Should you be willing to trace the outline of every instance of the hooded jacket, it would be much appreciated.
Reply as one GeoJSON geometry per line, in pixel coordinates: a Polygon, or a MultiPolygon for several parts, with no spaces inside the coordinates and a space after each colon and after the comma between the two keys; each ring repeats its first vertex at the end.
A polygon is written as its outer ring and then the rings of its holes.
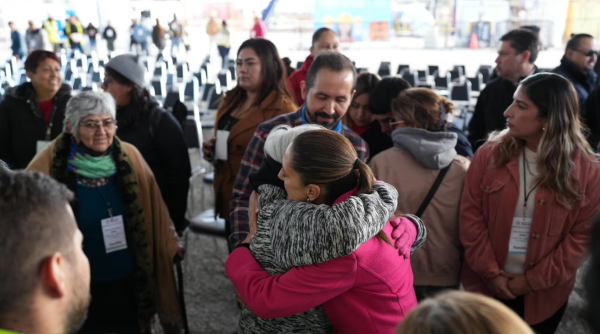
{"type": "MultiPolygon", "coordinates": [[[[48,128],[44,121],[43,116],[36,101],[36,95],[32,84],[28,82],[21,85],[11,88],[0,105],[0,160],[4,160],[12,169],[25,169],[36,153],[37,142],[46,140],[48,128]]],[[[63,127],[66,105],[71,96],[71,87],[64,83],[54,98],[54,115],[51,121],[50,140],[54,139],[63,131],[63,127]]]]}
{"type": "Polygon", "coordinates": [[[468,159],[457,154],[455,150],[457,135],[451,132],[433,132],[415,128],[402,128],[394,131],[392,137],[395,146],[374,157],[370,164],[377,179],[387,182],[396,188],[399,193],[397,210],[403,213],[415,213],[422,203],[438,175],[440,170],[450,165],[449,170],[431,201],[421,217],[428,231],[428,240],[419,251],[410,258],[414,276],[414,284],[418,286],[450,286],[458,284],[463,257],[463,252],[459,236],[459,210],[465,176],[470,163],[468,159]]]}

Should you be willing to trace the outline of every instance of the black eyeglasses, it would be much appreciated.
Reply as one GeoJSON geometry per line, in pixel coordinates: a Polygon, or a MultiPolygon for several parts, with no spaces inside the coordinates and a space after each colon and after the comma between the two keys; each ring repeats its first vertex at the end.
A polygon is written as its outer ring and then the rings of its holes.
{"type": "Polygon", "coordinates": [[[595,50],[590,50],[586,52],[583,51],[578,49],[572,49],[575,51],[579,52],[583,54],[587,57],[593,57],[595,55],[597,57],[599,56],[599,52],[595,50]]]}

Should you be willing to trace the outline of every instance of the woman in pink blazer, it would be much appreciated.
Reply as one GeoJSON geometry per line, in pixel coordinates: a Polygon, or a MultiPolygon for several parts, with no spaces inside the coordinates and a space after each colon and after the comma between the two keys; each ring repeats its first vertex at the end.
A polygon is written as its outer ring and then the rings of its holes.
{"type": "Polygon", "coordinates": [[[462,282],[466,290],[495,296],[522,317],[538,333],[554,333],[564,313],[569,296],[574,286],[576,273],[586,252],[590,235],[590,221],[598,212],[600,204],[600,165],[597,157],[589,146],[582,132],[577,95],[571,83],[560,75],[543,73],[529,77],[522,81],[514,96],[514,102],[503,114],[508,120],[508,129],[490,135],[489,141],[478,150],[467,174],[461,205],[460,236],[465,249],[465,261],[462,274],[462,282]]]}
{"type": "MultiPolygon", "coordinates": [[[[269,196],[267,189],[260,186],[258,234],[264,233],[264,215],[269,215],[271,242],[260,247],[274,247],[275,261],[291,262],[294,266],[285,273],[266,272],[273,260],[268,258],[259,263],[252,254],[260,251],[252,237],[246,240],[248,248],[240,247],[231,254],[226,264],[226,272],[250,309],[259,317],[268,319],[290,317],[321,306],[336,333],[392,333],[405,315],[417,304],[413,286],[413,277],[409,259],[399,256],[391,241],[393,228],[407,218],[388,219],[397,206],[395,201],[387,213],[372,211],[377,202],[366,203],[359,208],[352,204],[357,198],[363,201],[372,194],[379,193],[386,203],[397,196],[395,188],[383,183],[375,183],[371,169],[359,160],[350,142],[336,131],[316,130],[300,134],[287,149],[279,176],[284,185],[288,200],[268,200],[274,205],[266,205],[262,196],[269,196]],[[366,220],[383,221],[383,229],[343,256],[323,261],[311,260],[322,256],[327,258],[328,248],[336,244],[355,228],[349,223],[364,214],[366,220]],[[293,256],[282,248],[306,247],[306,242],[315,245],[303,252],[293,252],[293,256]],[[342,216],[338,234],[326,232],[332,224],[337,224],[342,216]],[[290,242],[294,235],[306,235],[290,242]],[[319,245],[319,239],[324,239],[324,245],[319,245]]],[[[313,333],[319,327],[308,324],[298,332],[313,333]]],[[[247,333],[262,322],[257,320],[253,326],[246,325],[247,333]]],[[[276,328],[272,332],[285,332],[276,328]]],[[[250,213],[255,212],[251,204],[250,213]]],[[[410,238],[415,238],[415,231],[410,238]]]]}

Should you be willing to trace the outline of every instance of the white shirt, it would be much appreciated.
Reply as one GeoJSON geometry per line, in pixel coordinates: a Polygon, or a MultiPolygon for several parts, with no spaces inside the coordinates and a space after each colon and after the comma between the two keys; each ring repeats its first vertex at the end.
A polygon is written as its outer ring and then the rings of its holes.
{"type": "MultiPolygon", "coordinates": [[[[517,231],[522,235],[529,236],[531,226],[525,227],[522,225],[516,226],[515,222],[520,221],[515,218],[526,218],[532,220],[534,215],[535,204],[535,200],[537,189],[537,184],[536,177],[539,175],[537,165],[538,154],[525,147],[525,155],[526,163],[524,164],[522,152],[519,156],[519,174],[520,178],[519,187],[519,196],[516,209],[514,214],[513,225],[511,228],[511,238],[509,242],[511,245],[520,242],[514,240],[513,237],[517,231]],[[524,182],[525,178],[527,182],[526,194],[529,194],[527,198],[527,205],[525,210],[524,206],[525,201],[524,182]]],[[[516,274],[521,274],[525,272],[524,267],[526,259],[526,253],[516,253],[509,251],[504,269],[505,272],[516,274]]],[[[527,237],[525,242],[519,244],[527,246],[529,237],[527,237]]]]}

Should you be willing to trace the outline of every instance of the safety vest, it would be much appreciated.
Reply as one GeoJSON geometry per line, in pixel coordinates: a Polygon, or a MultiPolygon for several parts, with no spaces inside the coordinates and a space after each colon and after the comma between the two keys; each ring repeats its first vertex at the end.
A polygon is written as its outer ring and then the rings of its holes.
{"type": "Polygon", "coordinates": [[[44,22],[43,26],[44,28],[47,32],[50,43],[56,44],[59,43],[59,39],[60,39],[58,31],[58,25],[56,21],[55,20],[51,21],[48,20],[44,22]]]}
{"type": "Polygon", "coordinates": [[[79,43],[80,43],[82,38],[83,38],[83,28],[80,22],[75,22],[76,31],[72,33],[78,33],[77,39],[79,39],[80,40],[76,40],[71,36],[72,32],[72,25],[69,21],[66,25],[65,29],[65,33],[69,38],[69,43],[70,45],[72,38],[74,42],[79,43]]]}

